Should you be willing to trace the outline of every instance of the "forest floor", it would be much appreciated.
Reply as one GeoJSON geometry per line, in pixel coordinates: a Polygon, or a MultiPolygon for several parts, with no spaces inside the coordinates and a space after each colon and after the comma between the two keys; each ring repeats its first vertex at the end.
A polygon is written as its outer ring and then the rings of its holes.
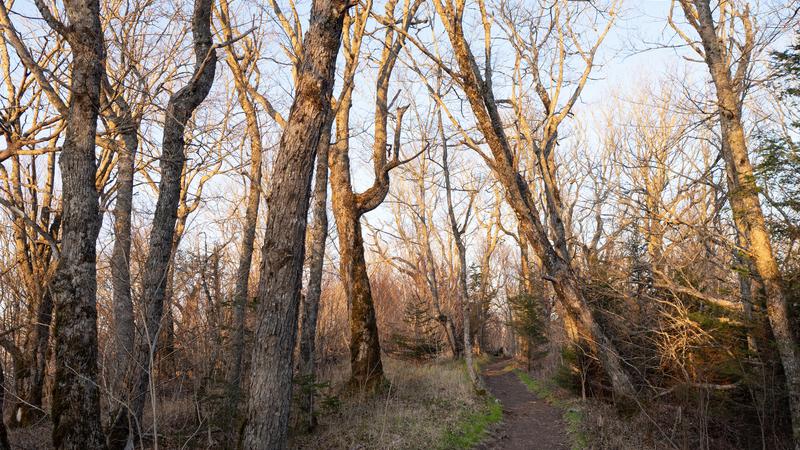
{"type": "Polygon", "coordinates": [[[516,374],[514,368],[514,360],[504,359],[492,363],[485,367],[483,375],[487,389],[502,404],[503,414],[503,422],[498,431],[493,433],[493,437],[476,448],[483,450],[546,450],[567,449],[571,448],[566,425],[563,419],[563,412],[560,408],[551,405],[544,399],[529,391],[516,374]]]}

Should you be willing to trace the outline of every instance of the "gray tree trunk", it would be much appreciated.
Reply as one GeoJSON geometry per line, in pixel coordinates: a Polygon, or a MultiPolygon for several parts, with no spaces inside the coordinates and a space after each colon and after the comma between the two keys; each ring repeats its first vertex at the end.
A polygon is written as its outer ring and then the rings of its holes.
{"type": "Polygon", "coordinates": [[[51,287],[55,308],[54,327],[55,373],[52,398],[53,444],[56,449],[95,449],[105,447],[100,419],[100,395],[97,376],[97,362],[98,350],[96,316],[96,241],[100,227],[98,195],[95,185],[96,170],[95,141],[100,100],[100,90],[105,54],[97,0],[66,0],[63,5],[70,25],[60,23],[43,2],[35,2],[44,18],[53,29],[66,37],[72,52],[70,91],[71,95],[60,162],[62,181],[62,243],[60,256],[51,287]]]}
{"type": "MultiPolygon", "coordinates": [[[[306,294],[303,298],[300,346],[300,360],[299,369],[305,383],[312,384],[316,382],[315,373],[315,343],[318,311],[321,294],[325,249],[328,231],[327,200],[328,172],[328,151],[330,143],[331,127],[329,122],[324,131],[318,146],[312,210],[313,218],[309,234],[309,279],[306,294]]],[[[308,389],[301,401],[301,407],[307,427],[312,430],[316,424],[316,418],[314,412],[314,389],[308,389]]]]}
{"type": "MultiPolygon", "coordinates": [[[[130,257],[131,243],[131,224],[135,157],[138,146],[138,125],[132,117],[130,107],[122,97],[117,97],[111,110],[111,121],[122,140],[122,145],[117,147],[118,156],[117,167],[117,195],[113,214],[114,218],[114,242],[110,265],[113,293],[113,321],[115,377],[111,384],[115,397],[127,404],[130,399],[126,388],[129,384],[135,350],[135,323],[131,289],[130,257]]],[[[125,408],[114,405],[121,412],[127,413],[125,408]]]]}
{"type": "Polygon", "coordinates": [[[271,178],[270,192],[267,201],[268,208],[257,299],[258,311],[251,369],[247,422],[244,430],[243,445],[246,449],[284,449],[287,445],[288,420],[292,387],[292,370],[305,249],[306,220],[315,155],[323,131],[329,119],[337,56],[341,42],[343,19],[349,4],[346,0],[314,0],[311,8],[310,25],[303,42],[303,57],[298,73],[295,97],[281,141],[271,178]]]}

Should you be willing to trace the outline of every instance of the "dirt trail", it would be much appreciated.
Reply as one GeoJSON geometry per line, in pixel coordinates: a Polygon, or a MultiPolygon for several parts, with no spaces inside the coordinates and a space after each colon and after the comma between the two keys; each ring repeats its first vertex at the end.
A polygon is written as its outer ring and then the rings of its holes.
{"type": "Polygon", "coordinates": [[[512,360],[500,360],[489,365],[483,372],[484,380],[489,391],[503,404],[503,422],[499,430],[492,439],[478,446],[478,450],[535,450],[570,449],[569,442],[562,417],[562,411],[550,405],[544,400],[537,397],[526,388],[511,369],[512,360]]]}

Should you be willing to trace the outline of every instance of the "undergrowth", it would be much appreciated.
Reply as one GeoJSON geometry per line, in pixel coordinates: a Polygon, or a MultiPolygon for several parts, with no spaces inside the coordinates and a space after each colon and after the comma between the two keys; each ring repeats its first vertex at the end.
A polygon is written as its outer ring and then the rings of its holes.
{"type": "Polygon", "coordinates": [[[436,361],[419,364],[384,357],[384,368],[389,385],[384,393],[371,397],[347,394],[342,388],[346,381],[348,370],[346,365],[324,377],[329,383],[320,394],[321,399],[329,399],[327,406],[320,409],[317,428],[311,433],[294,432],[289,447],[299,449],[437,449],[471,448],[484,437],[490,425],[500,420],[502,409],[496,401],[478,395],[472,387],[462,362],[448,361],[436,361]]]}

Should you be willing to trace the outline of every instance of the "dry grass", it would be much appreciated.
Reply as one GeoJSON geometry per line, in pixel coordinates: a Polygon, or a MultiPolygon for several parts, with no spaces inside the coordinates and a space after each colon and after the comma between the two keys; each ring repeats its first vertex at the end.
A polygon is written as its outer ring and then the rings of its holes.
{"type": "MultiPolygon", "coordinates": [[[[385,392],[372,398],[342,393],[342,388],[349,374],[347,364],[324,369],[319,377],[333,386],[321,390],[319,425],[312,434],[293,435],[290,444],[291,448],[320,450],[347,449],[438,449],[467,448],[483,437],[487,427],[498,420],[492,416],[486,400],[475,393],[466,375],[463,362],[435,361],[418,364],[384,357],[384,367],[389,384],[385,392]]],[[[160,402],[159,447],[168,449],[191,448],[224,448],[224,437],[214,425],[199,419],[197,405],[189,397],[160,402]]],[[[40,426],[10,431],[10,436],[15,448],[30,449],[50,448],[50,423],[46,422],[40,426]]],[[[149,425],[152,419],[148,408],[144,421],[149,425]]]]}
{"type": "MultiPolygon", "coordinates": [[[[319,418],[319,427],[311,434],[295,436],[291,443],[294,449],[432,449],[445,447],[449,435],[461,429],[467,417],[481,412],[486,406],[485,400],[475,394],[465,374],[462,363],[437,361],[419,365],[408,362],[384,358],[385,371],[390,384],[385,393],[372,398],[364,398],[359,396],[337,397],[339,401],[328,401],[319,418]]],[[[332,375],[334,389],[324,394],[332,395],[342,383],[347,371],[341,370],[332,375]]]]}

